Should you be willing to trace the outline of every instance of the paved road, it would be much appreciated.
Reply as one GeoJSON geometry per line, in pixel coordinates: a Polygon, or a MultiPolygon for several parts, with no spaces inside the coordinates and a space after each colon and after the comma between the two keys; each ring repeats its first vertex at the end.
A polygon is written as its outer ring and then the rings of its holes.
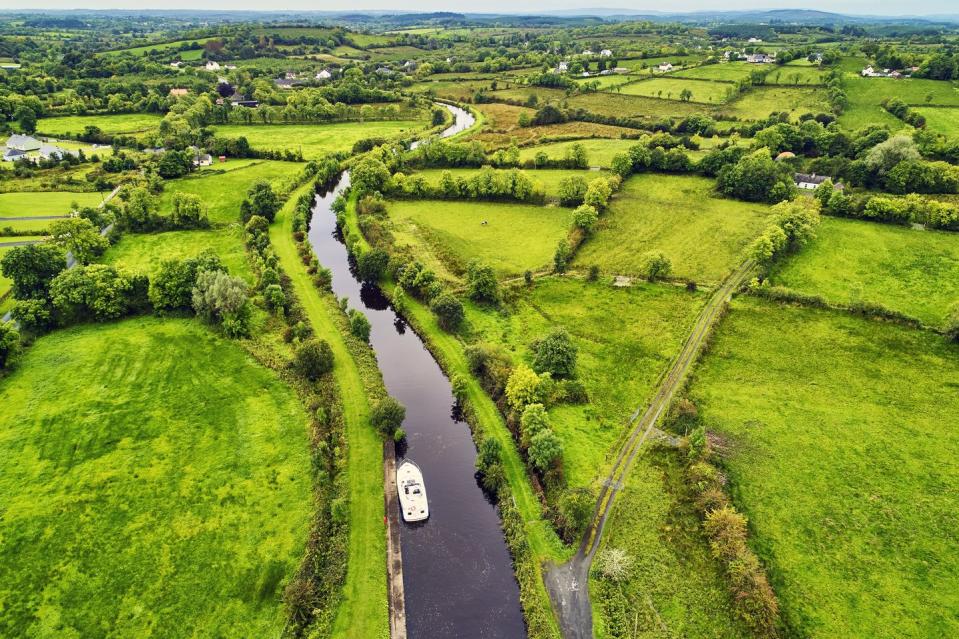
{"type": "Polygon", "coordinates": [[[632,429],[603,485],[597,500],[592,521],[584,535],[576,555],[565,564],[548,566],[544,578],[554,609],[558,613],[561,630],[565,639],[592,639],[592,620],[588,589],[589,570],[617,494],[624,485],[630,466],[659,419],[666,410],[698,356],[717,319],[732,295],[743,283],[753,268],[753,261],[746,261],[730,274],[713,294],[701,312],[680,353],[662,380],[656,394],[644,412],[639,407],[630,418],[632,429]]]}

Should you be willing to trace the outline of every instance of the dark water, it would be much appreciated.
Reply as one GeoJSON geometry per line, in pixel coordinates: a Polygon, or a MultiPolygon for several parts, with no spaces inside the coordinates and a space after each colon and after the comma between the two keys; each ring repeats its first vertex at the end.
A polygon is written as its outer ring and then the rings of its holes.
{"type": "MultiPolygon", "coordinates": [[[[400,522],[408,634],[415,639],[523,638],[526,634],[517,585],[495,506],[487,499],[474,477],[476,451],[467,424],[459,419],[449,381],[415,332],[395,313],[377,287],[359,282],[335,226],[335,216],[329,207],[336,195],[349,184],[346,174],[331,192],[317,198],[309,238],[322,264],[333,271],[333,290],[338,297],[348,297],[351,307],[361,309],[372,323],[371,339],[388,392],[406,407],[407,446],[397,454],[415,461],[423,471],[430,507],[430,519],[414,525],[400,522]]],[[[449,136],[473,123],[469,113],[449,107],[457,117],[457,123],[443,134],[449,136]]]]}

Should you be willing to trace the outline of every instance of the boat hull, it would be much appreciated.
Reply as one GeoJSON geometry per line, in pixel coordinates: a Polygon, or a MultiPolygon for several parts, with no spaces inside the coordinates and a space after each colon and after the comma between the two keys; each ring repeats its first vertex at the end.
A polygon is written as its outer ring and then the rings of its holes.
{"type": "Polygon", "coordinates": [[[411,523],[426,520],[429,516],[428,500],[422,474],[418,466],[412,461],[406,460],[401,463],[396,472],[396,483],[401,511],[404,521],[411,523]]]}

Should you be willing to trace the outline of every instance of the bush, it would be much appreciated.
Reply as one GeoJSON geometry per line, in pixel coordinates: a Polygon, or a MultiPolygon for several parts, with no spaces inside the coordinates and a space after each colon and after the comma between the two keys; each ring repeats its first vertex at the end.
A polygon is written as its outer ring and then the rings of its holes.
{"type": "Polygon", "coordinates": [[[590,233],[598,220],[598,215],[596,210],[592,205],[584,204],[574,210],[573,217],[573,224],[587,233],[590,233]]]}
{"type": "Polygon", "coordinates": [[[560,181],[559,188],[559,197],[560,203],[564,206],[576,206],[582,203],[588,187],[585,179],[578,176],[571,176],[560,181]]]}
{"type": "Polygon", "coordinates": [[[554,253],[554,269],[556,273],[564,273],[567,269],[569,263],[573,256],[572,248],[566,239],[560,240],[554,253]]]}
{"type": "Polygon", "coordinates": [[[431,310],[436,314],[439,325],[444,329],[451,332],[457,330],[464,320],[465,314],[463,306],[459,299],[449,292],[446,292],[436,297],[431,304],[431,310]]]}
{"type": "Polygon", "coordinates": [[[389,261],[389,254],[383,249],[375,248],[361,254],[357,260],[358,273],[363,280],[369,282],[376,282],[384,275],[389,261]]]}
{"type": "Polygon", "coordinates": [[[12,362],[20,350],[20,336],[13,323],[0,321],[0,370],[6,369],[12,362]]]}
{"type": "Polygon", "coordinates": [[[361,311],[355,309],[351,309],[348,314],[351,333],[356,337],[365,342],[369,341],[371,326],[369,321],[361,311]]]}
{"type": "Polygon", "coordinates": [[[519,364],[511,373],[506,384],[505,391],[508,403],[513,410],[521,412],[530,404],[537,403],[540,399],[539,389],[540,385],[540,378],[534,371],[524,364],[519,364]]]}
{"type": "Polygon", "coordinates": [[[466,277],[469,297],[475,301],[496,304],[499,300],[498,282],[494,270],[489,266],[483,264],[474,258],[468,263],[466,277]]]}
{"type": "Polygon", "coordinates": [[[538,373],[548,372],[555,377],[572,377],[575,373],[577,354],[577,348],[573,343],[567,331],[560,328],[553,331],[544,338],[533,343],[531,349],[534,355],[533,368],[538,373]]]}
{"type": "Polygon", "coordinates": [[[59,321],[62,325],[92,319],[96,321],[105,321],[119,318],[127,314],[139,303],[138,296],[142,283],[139,278],[122,273],[110,265],[94,264],[64,271],[52,281],[50,289],[51,299],[59,321]]]}
{"type": "Polygon", "coordinates": [[[53,327],[53,311],[49,301],[44,299],[25,299],[17,302],[11,311],[11,316],[19,325],[25,331],[37,334],[42,333],[53,327]]]}
{"type": "Polygon", "coordinates": [[[384,437],[393,437],[396,431],[401,427],[406,415],[406,411],[405,407],[392,397],[387,396],[376,404],[371,413],[371,423],[377,431],[381,433],[384,437]]]}
{"type": "Polygon", "coordinates": [[[533,467],[542,472],[549,470],[560,457],[562,453],[562,446],[558,438],[552,430],[547,429],[541,431],[532,437],[529,448],[527,452],[528,457],[533,467]]]}
{"type": "Polygon", "coordinates": [[[245,336],[249,334],[251,314],[246,284],[242,279],[231,276],[220,270],[205,270],[198,273],[193,293],[193,307],[196,313],[210,322],[220,323],[228,336],[236,338],[245,336]]]}
{"type": "Polygon", "coordinates": [[[151,280],[149,288],[149,298],[156,311],[190,309],[193,301],[193,291],[199,273],[205,271],[220,271],[225,272],[226,268],[216,253],[209,249],[202,252],[195,257],[181,260],[164,260],[151,280]]]}
{"type": "Polygon", "coordinates": [[[304,342],[297,347],[294,354],[293,366],[297,373],[310,380],[314,381],[333,370],[334,364],[334,356],[331,348],[326,340],[312,339],[304,342]]]}
{"type": "Polygon", "coordinates": [[[51,281],[66,268],[66,259],[64,253],[59,247],[45,244],[37,244],[11,248],[0,260],[0,272],[6,278],[12,280],[12,296],[19,300],[34,298],[43,298],[48,297],[51,281]]]}
{"type": "Polygon", "coordinates": [[[572,543],[581,538],[590,522],[595,507],[595,497],[587,488],[573,488],[565,490],[559,500],[558,509],[564,538],[568,543],[572,543]]]}
{"type": "Polygon", "coordinates": [[[653,282],[657,280],[667,278],[671,272],[671,261],[660,251],[649,251],[643,255],[641,265],[641,271],[643,275],[648,281],[653,282]]]}

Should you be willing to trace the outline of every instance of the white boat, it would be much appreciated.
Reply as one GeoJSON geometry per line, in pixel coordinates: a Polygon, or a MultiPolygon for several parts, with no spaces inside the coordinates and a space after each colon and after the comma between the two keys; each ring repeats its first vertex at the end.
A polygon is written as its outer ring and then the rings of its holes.
{"type": "Polygon", "coordinates": [[[429,517],[429,507],[422,473],[419,467],[413,462],[405,459],[396,470],[396,481],[400,505],[404,521],[409,522],[423,521],[429,517]]]}

